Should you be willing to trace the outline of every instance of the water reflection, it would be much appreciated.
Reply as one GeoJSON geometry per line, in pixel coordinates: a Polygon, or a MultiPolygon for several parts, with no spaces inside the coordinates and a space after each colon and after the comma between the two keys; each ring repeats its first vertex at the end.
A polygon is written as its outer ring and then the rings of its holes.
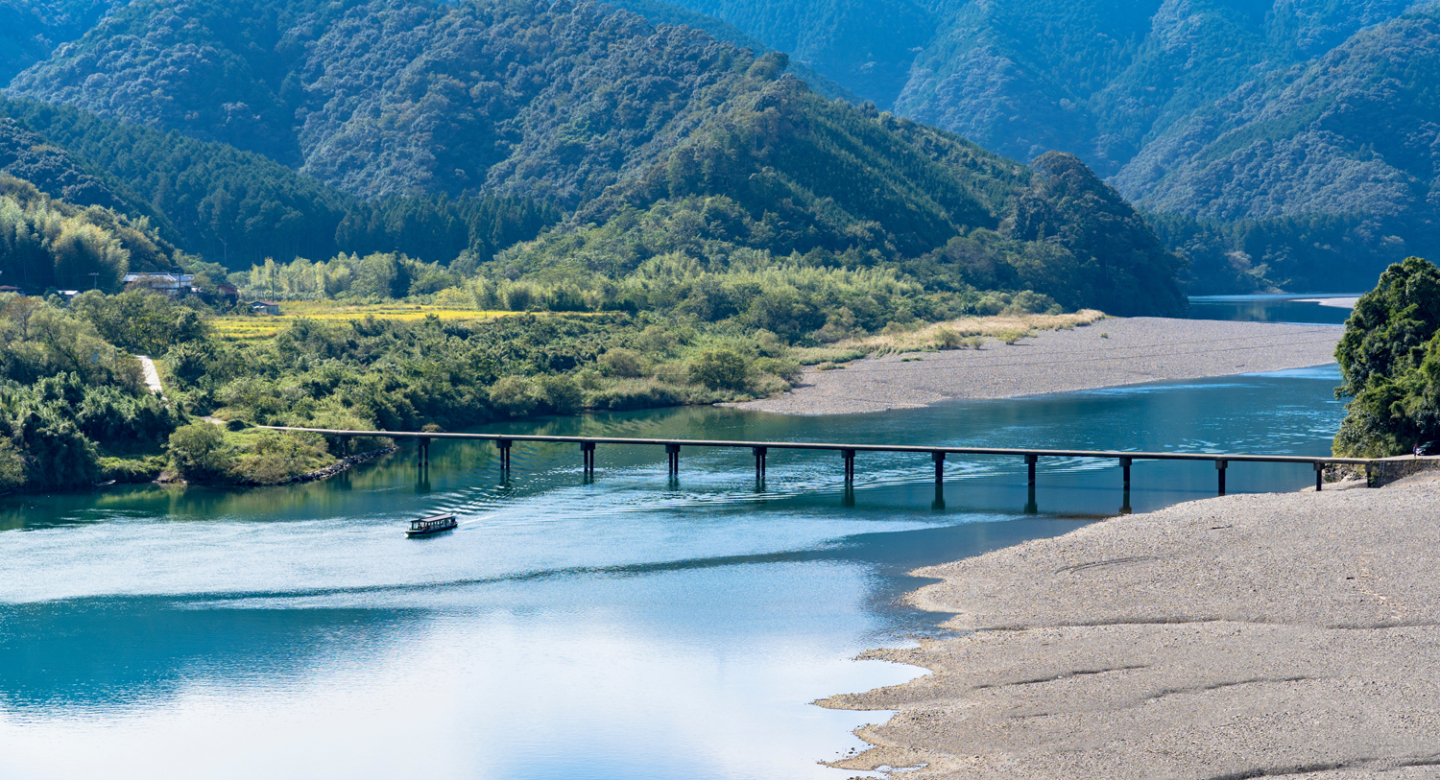
{"type": "MultiPolygon", "coordinates": [[[[911,610],[901,596],[921,584],[908,571],[1068,530],[1130,508],[1141,511],[1216,492],[1211,463],[1139,462],[1128,491],[1115,461],[1040,459],[1032,484],[1023,458],[949,457],[937,483],[929,455],[863,454],[850,480],[835,454],[772,450],[758,479],[752,452],[684,448],[681,474],[671,477],[663,448],[598,447],[592,481],[575,446],[516,443],[507,471],[494,444],[436,441],[426,469],[406,450],[328,482],[252,491],[130,487],[97,494],[31,497],[0,506],[0,775],[8,778],[106,776],[585,777],[846,777],[815,764],[857,744],[847,731],[884,715],[823,711],[806,704],[817,697],[907,680],[916,670],[848,659],[863,648],[935,632],[940,616],[911,610]],[[406,540],[399,520],[441,511],[457,513],[462,525],[443,539],[406,540]],[[426,724],[425,751],[396,751],[408,727],[426,724]]],[[[1334,369],[945,406],[897,413],[804,419],[706,408],[496,425],[500,432],[770,440],[826,440],[1103,449],[1240,450],[1321,455],[1343,412],[1329,391],[1338,379],[1334,369]]],[[[1314,478],[1307,466],[1234,464],[1230,492],[1299,488],[1314,478]]]]}
{"type": "Polygon", "coordinates": [[[1190,308],[1186,315],[1190,319],[1263,322],[1321,324],[1343,324],[1351,313],[1356,294],[1307,295],[1285,294],[1198,296],[1189,298],[1190,308]]]}

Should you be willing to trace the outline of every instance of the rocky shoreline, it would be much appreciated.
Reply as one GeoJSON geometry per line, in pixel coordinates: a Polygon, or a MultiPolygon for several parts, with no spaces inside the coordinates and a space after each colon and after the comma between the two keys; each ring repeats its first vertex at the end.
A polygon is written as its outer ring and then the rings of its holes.
{"type": "Polygon", "coordinates": [[[356,466],[399,451],[397,446],[391,445],[344,458],[329,466],[292,477],[287,484],[311,482],[327,479],[338,475],[356,466]]]}

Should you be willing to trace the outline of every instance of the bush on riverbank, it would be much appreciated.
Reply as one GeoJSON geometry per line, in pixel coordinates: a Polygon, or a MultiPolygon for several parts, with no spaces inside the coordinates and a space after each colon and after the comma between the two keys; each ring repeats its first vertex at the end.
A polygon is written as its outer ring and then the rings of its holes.
{"type": "Polygon", "coordinates": [[[1414,257],[1389,267],[1382,275],[1375,289],[1359,298],[1335,354],[1343,375],[1337,397],[1352,397],[1334,445],[1336,455],[1356,457],[1382,457],[1408,453],[1416,444],[1440,440],[1440,269],[1426,260],[1414,257]]]}

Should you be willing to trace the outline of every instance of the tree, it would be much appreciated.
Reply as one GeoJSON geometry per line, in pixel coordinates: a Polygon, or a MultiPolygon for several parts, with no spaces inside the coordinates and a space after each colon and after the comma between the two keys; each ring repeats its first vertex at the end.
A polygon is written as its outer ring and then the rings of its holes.
{"type": "Polygon", "coordinates": [[[1337,455],[1371,457],[1402,454],[1416,444],[1440,438],[1440,269],[1422,258],[1412,257],[1391,266],[1382,274],[1376,288],[1359,299],[1336,352],[1343,378],[1337,396],[1352,398],[1334,444],[1337,455]]]}
{"type": "Polygon", "coordinates": [[[743,356],[731,349],[723,348],[704,352],[690,365],[689,374],[691,381],[712,389],[745,390],[749,377],[749,365],[743,356]]]}
{"type": "Polygon", "coordinates": [[[204,421],[197,421],[176,430],[169,438],[167,449],[177,471],[187,479],[210,482],[226,480],[231,474],[235,463],[234,455],[226,446],[224,433],[219,426],[204,421]]]}

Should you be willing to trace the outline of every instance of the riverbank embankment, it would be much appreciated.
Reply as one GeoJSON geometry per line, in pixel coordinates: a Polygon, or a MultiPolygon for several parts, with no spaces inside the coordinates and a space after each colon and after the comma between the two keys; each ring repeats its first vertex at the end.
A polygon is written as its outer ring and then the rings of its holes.
{"type": "Polygon", "coordinates": [[[1040,540],[916,573],[942,579],[910,597],[924,609],[956,613],[946,626],[971,635],[924,642],[920,648],[876,651],[867,655],[928,668],[933,673],[901,686],[827,699],[825,707],[899,710],[888,723],[864,728],[859,734],[877,748],[839,764],[851,770],[926,765],[910,777],[1014,780],[1090,777],[1144,780],[1278,776],[1301,778],[1432,778],[1440,759],[1440,583],[1433,574],[1440,542],[1440,476],[1422,473],[1381,489],[1231,496],[1187,503],[1149,514],[1120,517],[1054,539],[1040,540]]]}
{"type": "Polygon", "coordinates": [[[859,360],[832,371],[809,367],[793,390],[777,397],[737,404],[738,408],[787,414],[810,415],[870,412],[920,407],[951,399],[1001,398],[1067,392],[1133,384],[1302,368],[1331,363],[1344,327],[1328,325],[1307,325],[1154,318],[1108,318],[1087,326],[1064,330],[1044,330],[1010,344],[990,339],[983,348],[897,354],[859,360]]]}

